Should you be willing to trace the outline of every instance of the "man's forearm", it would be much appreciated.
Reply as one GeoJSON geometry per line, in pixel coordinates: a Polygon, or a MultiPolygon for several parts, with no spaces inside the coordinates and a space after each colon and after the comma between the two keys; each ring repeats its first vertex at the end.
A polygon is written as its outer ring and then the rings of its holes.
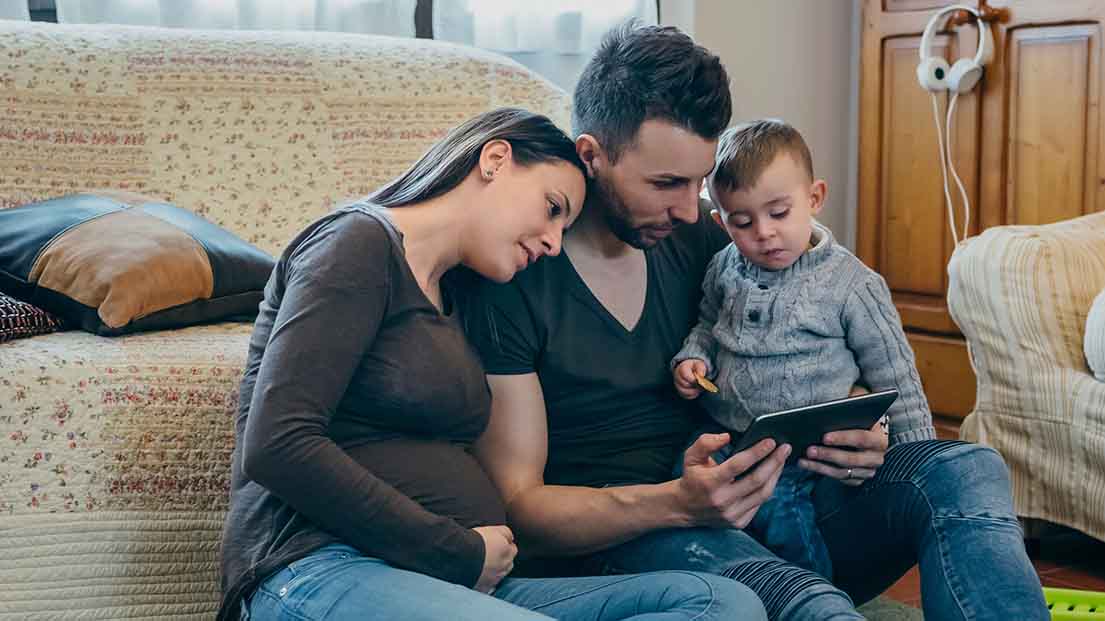
{"type": "Polygon", "coordinates": [[[691,523],[689,516],[679,509],[677,481],[666,483],[598,488],[544,485],[519,493],[508,505],[509,524],[520,540],[520,554],[524,556],[571,556],[587,554],[626,542],[653,530],[687,526],[691,523]]]}

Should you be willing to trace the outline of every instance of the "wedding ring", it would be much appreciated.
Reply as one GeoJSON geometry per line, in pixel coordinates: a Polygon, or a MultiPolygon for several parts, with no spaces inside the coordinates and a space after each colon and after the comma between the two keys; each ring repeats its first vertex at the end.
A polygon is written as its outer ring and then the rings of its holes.
{"type": "Polygon", "coordinates": [[[848,468],[847,473],[845,479],[849,480],[853,478],[853,468],[848,468]]]}

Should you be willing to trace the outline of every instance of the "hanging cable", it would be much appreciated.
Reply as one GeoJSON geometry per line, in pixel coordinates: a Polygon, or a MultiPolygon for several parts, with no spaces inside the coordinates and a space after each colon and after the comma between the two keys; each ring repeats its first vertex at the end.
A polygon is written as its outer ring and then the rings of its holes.
{"type": "MultiPolygon", "coordinates": [[[[959,93],[953,92],[948,108],[945,125],[947,138],[946,143],[946,154],[948,167],[955,182],[958,187],[962,201],[964,212],[964,221],[962,238],[965,240],[969,235],[969,226],[971,214],[969,199],[961,179],[957,173],[955,166],[953,154],[953,143],[954,135],[952,131],[952,119],[959,93]]],[[[953,230],[953,238],[955,225],[953,220],[951,226],[953,230]]]]}
{"type": "Polygon", "coordinates": [[[958,246],[959,240],[955,225],[956,220],[954,213],[954,208],[948,184],[948,176],[947,167],[945,163],[945,148],[942,133],[942,125],[940,121],[939,107],[935,91],[931,96],[934,121],[936,126],[939,151],[939,156],[943,185],[943,190],[954,244],[958,246]]]}

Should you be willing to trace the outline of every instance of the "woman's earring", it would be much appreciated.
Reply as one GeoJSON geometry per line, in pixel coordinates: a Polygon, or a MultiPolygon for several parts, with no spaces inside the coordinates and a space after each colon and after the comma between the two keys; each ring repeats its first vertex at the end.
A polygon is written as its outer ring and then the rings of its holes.
{"type": "Polygon", "coordinates": [[[484,170],[484,177],[489,180],[493,177],[493,171],[491,170],[484,170]]]}

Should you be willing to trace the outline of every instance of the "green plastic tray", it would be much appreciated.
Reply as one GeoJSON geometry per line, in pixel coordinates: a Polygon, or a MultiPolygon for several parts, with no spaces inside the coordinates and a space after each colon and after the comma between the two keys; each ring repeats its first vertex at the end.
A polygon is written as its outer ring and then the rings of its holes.
{"type": "Polygon", "coordinates": [[[1043,587],[1044,596],[1050,610],[1053,621],[1105,621],[1105,592],[1086,591],[1070,589],[1043,587]]]}

